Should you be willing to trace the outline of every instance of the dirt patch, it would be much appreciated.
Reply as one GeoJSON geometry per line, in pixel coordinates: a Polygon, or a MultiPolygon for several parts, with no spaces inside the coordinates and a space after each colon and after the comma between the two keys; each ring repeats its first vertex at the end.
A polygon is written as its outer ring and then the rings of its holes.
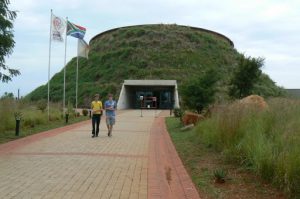
{"type": "MultiPolygon", "coordinates": [[[[198,175],[204,176],[203,180],[205,181],[206,185],[202,186],[197,186],[201,198],[205,198],[209,199],[211,198],[234,199],[271,199],[283,199],[287,198],[281,192],[277,190],[269,184],[264,182],[258,177],[251,172],[231,164],[223,163],[225,162],[222,155],[208,149],[204,146],[198,146],[203,150],[200,158],[197,165],[198,175]],[[221,168],[227,171],[225,183],[215,183],[213,172],[220,168],[221,168]],[[206,191],[206,187],[209,187],[206,191]]],[[[192,171],[188,168],[189,172],[192,171]]]]}
{"type": "Polygon", "coordinates": [[[172,180],[171,169],[172,168],[169,167],[165,168],[166,179],[167,179],[169,186],[172,180]]]}

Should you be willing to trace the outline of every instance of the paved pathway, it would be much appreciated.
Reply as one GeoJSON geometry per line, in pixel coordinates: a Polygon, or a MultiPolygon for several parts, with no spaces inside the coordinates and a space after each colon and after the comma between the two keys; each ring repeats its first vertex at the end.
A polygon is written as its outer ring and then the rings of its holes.
{"type": "Polygon", "coordinates": [[[140,117],[140,110],[131,110],[120,113],[117,117],[117,122],[112,137],[108,138],[103,117],[101,123],[100,134],[99,138],[91,138],[90,121],[77,124],[45,132],[0,145],[0,198],[128,198],[132,199],[139,198],[199,198],[195,190],[178,157],[165,129],[162,117],[157,117],[160,111],[143,111],[144,117],[140,117]]]}

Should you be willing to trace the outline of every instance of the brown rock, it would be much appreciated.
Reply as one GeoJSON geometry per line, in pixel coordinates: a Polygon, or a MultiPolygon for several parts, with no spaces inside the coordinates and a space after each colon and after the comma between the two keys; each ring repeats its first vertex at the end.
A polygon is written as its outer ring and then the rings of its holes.
{"type": "Polygon", "coordinates": [[[203,120],[206,118],[200,114],[198,114],[190,112],[186,112],[183,117],[182,120],[182,121],[185,126],[191,124],[197,125],[195,124],[201,120],[203,120]]]}
{"type": "Polygon", "coordinates": [[[251,95],[249,96],[248,96],[244,98],[239,101],[239,104],[249,106],[253,106],[259,108],[260,110],[264,110],[264,109],[268,108],[268,106],[263,97],[256,95],[251,95]]]}

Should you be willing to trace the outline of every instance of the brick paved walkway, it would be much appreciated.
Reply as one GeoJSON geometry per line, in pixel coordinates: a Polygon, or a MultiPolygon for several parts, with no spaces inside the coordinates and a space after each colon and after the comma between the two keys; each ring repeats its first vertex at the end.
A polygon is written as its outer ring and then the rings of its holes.
{"type": "MultiPolygon", "coordinates": [[[[179,177],[182,173],[176,172],[185,168],[175,165],[169,165],[165,173],[165,164],[160,164],[158,160],[172,164],[177,164],[175,156],[171,154],[175,151],[169,150],[173,145],[167,141],[167,147],[160,147],[168,150],[169,155],[164,152],[163,154],[172,157],[172,162],[160,154],[155,148],[157,139],[171,139],[164,134],[162,118],[154,116],[160,111],[143,111],[144,117],[140,117],[140,113],[137,109],[123,112],[117,116],[117,122],[113,133],[113,137],[109,138],[102,118],[99,138],[92,139],[90,131],[90,121],[77,124],[45,132],[0,145],[0,198],[128,198],[132,199],[139,198],[198,198],[188,192],[195,189],[185,182],[185,178],[179,177]],[[174,192],[177,185],[181,188],[174,192]],[[158,192],[157,185],[162,185],[158,192]],[[178,195],[173,197],[173,192],[178,195]],[[168,176],[172,179],[166,180],[168,176]]],[[[163,145],[161,140],[159,146],[163,145]]]]}

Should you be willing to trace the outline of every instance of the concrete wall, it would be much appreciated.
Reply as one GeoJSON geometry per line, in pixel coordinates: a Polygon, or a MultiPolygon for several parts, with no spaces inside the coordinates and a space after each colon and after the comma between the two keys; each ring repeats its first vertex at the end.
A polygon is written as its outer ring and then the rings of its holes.
{"type": "Polygon", "coordinates": [[[180,108],[179,101],[178,88],[177,83],[176,83],[174,91],[174,108],[180,108]]]}
{"type": "Polygon", "coordinates": [[[126,87],[123,83],[122,87],[118,101],[117,105],[118,109],[128,109],[129,107],[129,102],[127,92],[125,92],[129,89],[126,89],[126,87]]]}

